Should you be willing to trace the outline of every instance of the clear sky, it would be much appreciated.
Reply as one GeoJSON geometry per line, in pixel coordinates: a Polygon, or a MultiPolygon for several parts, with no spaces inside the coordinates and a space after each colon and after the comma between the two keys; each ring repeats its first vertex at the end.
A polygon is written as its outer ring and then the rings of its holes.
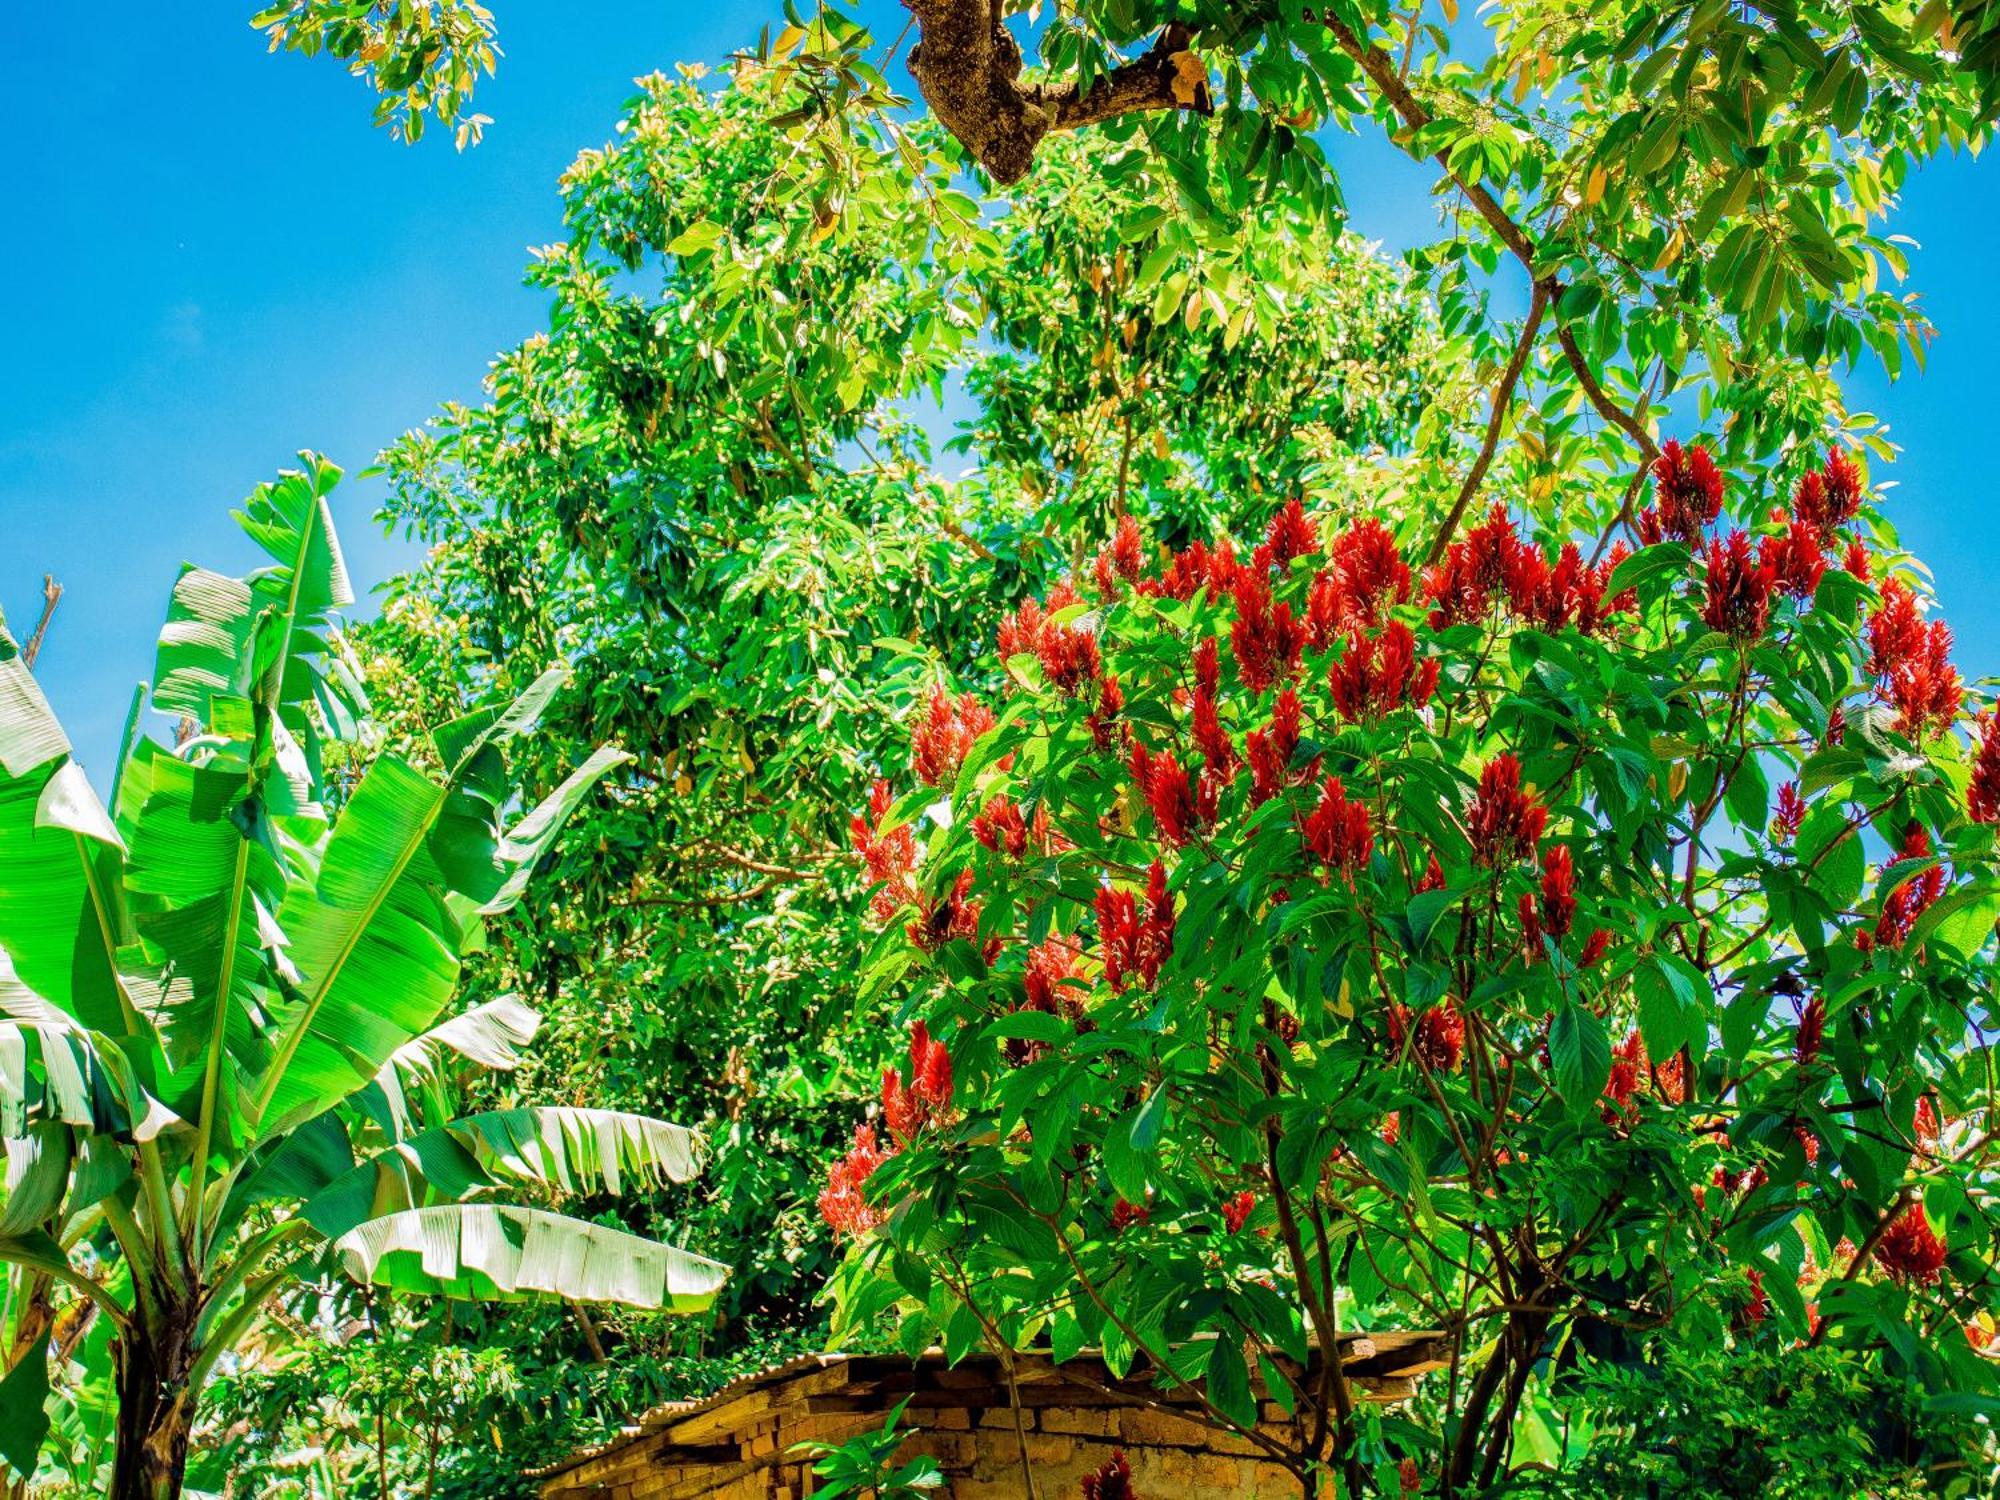
{"type": "MultiPolygon", "coordinates": [[[[18,635],[33,626],[45,570],[68,588],[37,672],[101,785],[134,682],[150,674],[153,639],[179,562],[245,569],[256,561],[226,512],[302,447],[316,447],[354,472],[444,399],[474,399],[489,358],[541,325],[546,309],[519,284],[528,246],[560,237],[555,179],[580,148],[606,139],[634,76],[684,60],[719,61],[778,11],[776,0],[517,0],[497,4],[506,56],[477,106],[497,120],[482,147],[459,155],[441,135],[407,149],[372,127],[364,88],[326,61],[270,56],[245,22],[250,0],[120,7],[86,25],[70,7],[11,5],[0,16],[0,187],[13,229],[0,236],[0,282],[11,289],[11,355],[0,369],[0,604],[18,635]]],[[[1943,159],[1910,184],[1897,228],[1923,243],[1913,276],[1940,331],[1928,375],[1892,386],[1870,369],[1852,382],[1854,404],[1885,416],[1906,448],[1895,515],[1908,544],[1931,563],[1969,675],[2000,672],[2000,530],[1991,521],[1990,407],[2000,386],[2000,300],[1991,291],[2000,225],[2000,163],[1943,159]]],[[[1423,239],[1433,223],[1421,172],[1373,142],[1344,160],[1354,227],[1394,248],[1423,239]]],[[[377,487],[350,479],[336,512],[357,585],[376,583],[411,553],[372,526],[377,487]]],[[[861,6],[882,31],[901,25],[895,0],[861,6]]]]}

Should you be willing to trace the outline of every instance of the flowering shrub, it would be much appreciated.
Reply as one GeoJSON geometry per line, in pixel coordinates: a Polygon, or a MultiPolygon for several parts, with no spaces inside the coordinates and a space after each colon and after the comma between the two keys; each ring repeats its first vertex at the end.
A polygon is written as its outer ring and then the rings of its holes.
{"type": "Polygon", "coordinates": [[[1558,1409],[1593,1364],[1630,1362],[1662,1336],[1694,1348],[1837,1351],[1922,1395],[1992,1399],[1992,1369],[1959,1329],[1992,1307],[1988,1053],[2000,719],[1968,718],[1945,627],[1862,541],[1864,481],[1841,455],[1797,479],[1790,504],[1751,524],[1704,447],[1666,444],[1632,552],[1528,534],[1498,508],[1421,570],[1379,521],[1323,522],[1288,503],[1254,546],[1222,540],[1165,556],[1127,523],[1085,576],[1001,627],[1008,701],[985,705],[940,689],[916,731],[910,793],[881,792],[854,829],[888,918],[873,981],[911,980],[920,1010],[909,1081],[892,1074],[882,1100],[893,1156],[867,1137],[829,1188],[828,1215],[857,1238],[837,1290],[850,1327],[895,1314],[906,1345],[1044,1344],[1196,1387],[1214,1421],[1254,1428],[1256,1381],[1299,1417],[1290,1441],[1251,1435],[1310,1492],[1333,1470],[1348,1493],[1475,1489],[1503,1478],[1531,1414],[1558,1409]],[[1457,1356],[1407,1418],[1383,1419],[1308,1351],[1354,1328],[1442,1328],[1457,1356]]]}

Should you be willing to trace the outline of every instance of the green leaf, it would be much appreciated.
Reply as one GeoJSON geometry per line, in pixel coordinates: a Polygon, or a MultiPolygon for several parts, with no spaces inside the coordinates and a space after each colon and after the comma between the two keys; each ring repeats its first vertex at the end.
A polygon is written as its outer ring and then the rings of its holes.
{"type": "Polygon", "coordinates": [[[365,1222],[339,1238],[332,1247],[346,1273],[358,1282],[409,1292],[489,1300],[523,1300],[542,1296],[693,1314],[709,1308],[728,1275],[728,1267],[686,1251],[603,1226],[539,1210],[484,1203],[412,1209],[365,1222]]]}
{"type": "Polygon", "coordinates": [[[46,1405],[50,1392],[47,1369],[50,1336],[45,1332],[0,1380],[0,1456],[24,1481],[33,1479],[41,1448],[51,1427],[46,1405]]]}
{"type": "Polygon", "coordinates": [[[1214,1340],[1206,1372],[1206,1395],[1215,1408],[1243,1427],[1250,1428],[1256,1426],[1257,1414],[1256,1402],[1250,1387],[1239,1331],[1231,1324],[1224,1327],[1214,1340]]]}
{"type": "Polygon", "coordinates": [[[1601,1096],[1610,1076],[1611,1048],[1604,1022],[1591,1012],[1578,1005],[1566,1003],[1557,1010],[1550,1028],[1550,1052],[1558,1091],[1573,1112],[1580,1112],[1601,1096]]]}

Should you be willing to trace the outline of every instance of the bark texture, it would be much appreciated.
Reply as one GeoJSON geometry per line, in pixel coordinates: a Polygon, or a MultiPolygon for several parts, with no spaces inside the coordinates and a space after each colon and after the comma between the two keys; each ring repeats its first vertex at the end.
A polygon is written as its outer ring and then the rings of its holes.
{"type": "Polygon", "coordinates": [[[1134,112],[1185,110],[1206,114],[1212,110],[1205,67],[1190,50],[1191,35],[1185,27],[1167,26],[1146,54],[1082,88],[1073,82],[1023,83],[1024,60],[1019,45],[1004,24],[1000,0],[908,0],[921,34],[908,65],[930,110],[1001,186],[1014,183],[1028,174],[1037,145],[1050,131],[1075,129],[1134,112]]]}

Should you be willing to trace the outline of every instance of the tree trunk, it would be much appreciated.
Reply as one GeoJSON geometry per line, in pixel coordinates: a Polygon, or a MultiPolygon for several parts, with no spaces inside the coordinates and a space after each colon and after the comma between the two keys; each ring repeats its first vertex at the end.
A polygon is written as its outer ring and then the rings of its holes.
{"type": "Polygon", "coordinates": [[[137,1330],[113,1344],[117,1398],[114,1459],[107,1500],[180,1500],[194,1412],[193,1392],[187,1386],[191,1350],[191,1317],[186,1326],[167,1329],[163,1337],[149,1337],[137,1330]]]}

